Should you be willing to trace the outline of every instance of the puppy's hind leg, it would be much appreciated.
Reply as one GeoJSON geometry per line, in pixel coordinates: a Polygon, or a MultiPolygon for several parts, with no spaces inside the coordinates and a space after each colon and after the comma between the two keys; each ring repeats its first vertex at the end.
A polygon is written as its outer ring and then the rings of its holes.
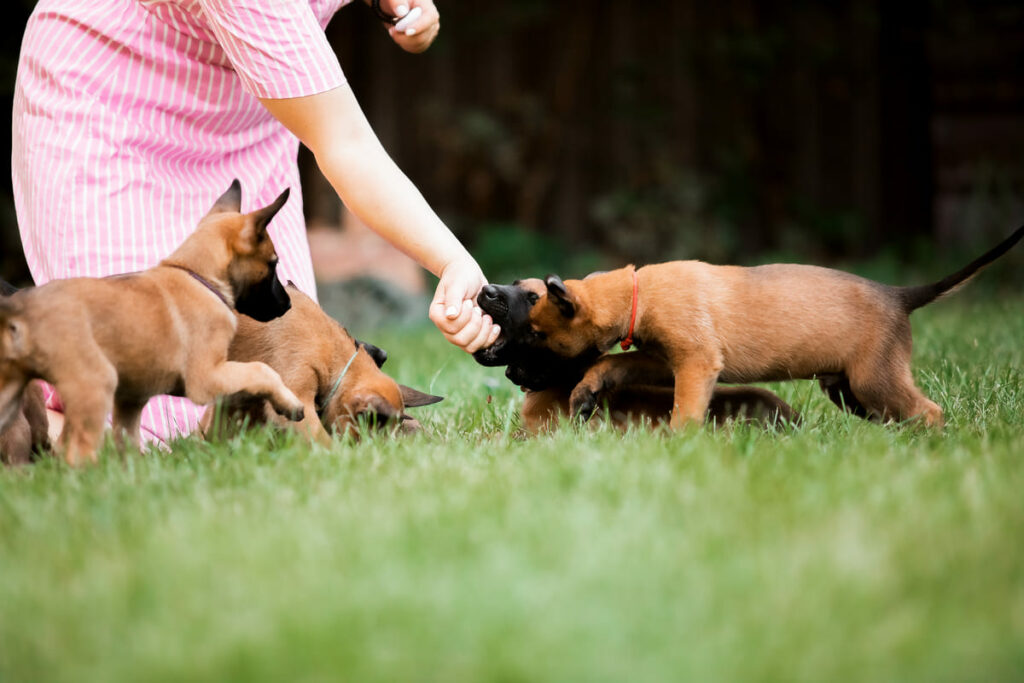
{"type": "Polygon", "coordinates": [[[850,368],[850,387],[868,412],[878,416],[884,421],[893,420],[901,421],[919,418],[928,427],[942,427],[944,423],[943,411],[938,405],[926,397],[913,381],[909,364],[897,362],[876,364],[882,368],[871,371],[861,368],[850,368]]]}
{"type": "Polygon", "coordinates": [[[96,462],[97,453],[105,426],[106,417],[111,412],[117,379],[116,370],[102,357],[103,366],[93,366],[91,373],[77,375],[72,379],[55,381],[55,386],[65,406],[63,427],[59,439],[59,445],[68,464],[75,467],[85,460],[96,462]]]}
{"type": "Polygon", "coordinates": [[[134,400],[115,399],[112,423],[114,437],[119,449],[123,449],[128,443],[138,450],[141,446],[141,436],[140,431],[141,415],[145,404],[134,400]]]}

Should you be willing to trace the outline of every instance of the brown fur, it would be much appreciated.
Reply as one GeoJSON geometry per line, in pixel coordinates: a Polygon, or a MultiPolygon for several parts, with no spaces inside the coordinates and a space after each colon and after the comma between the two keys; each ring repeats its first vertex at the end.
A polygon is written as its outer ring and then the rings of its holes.
{"type": "Polygon", "coordinates": [[[140,413],[146,401],[157,393],[184,396],[199,404],[209,404],[215,397],[244,390],[268,397],[279,412],[302,418],[303,405],[266,364],[229,362],[226,355],[237,324],[231,306],[246,300],[253,310],[280,315],[287,307],[287,298],[273,304],[251,293],[274,289],[276,253],[265,228],[287,197],[287,190],[269,207],[244,215],[239,213],[241,194],[236,180],[185,242],[172,255],[150,270],[115,277],[57,280],[37,288],[21,291],[0,302],[0,426],[18,410],[26,384],[36,377],[54,384],[65,406],[65,421],[58,445],[69,465],[95,459],[107,415],[113,412],[114,437],[138,443],[140,413]],[[184,269],[197,273],[218,292],[218,296],[184,269]]]}
{"type": "Polygon", "coordinates": [[[0,433],[0,462],[12,465],[29,463],[33,459],[33,454],[49,450],[50,446],[48,431],[48,422],[43,391],[38,381],[33,381],[26,385],[18,412],[0,433]]]}
{"type": "MultiPolygon", "coordinates": [[[[817,378],[832,398],[854,412],[884,420],[920,419],[932,426],[943,425],[943,411],[917,388],[911,376],[911,330],[907,314],[958,286],[1021,239],[1024,227],[958,273],[932,285],[909,288],[891,287],[839,271],[814,266],[779,264],[756,267],[716,266],[697,261],[676,261],[636,269],[639,291],[634,337],[638,346],[661,357],[671,369],[674,381],[671,427],[704,420],[716,382],[749,382],[817,378]]],[[[594,348],[603,351],[627,336],[631,311],[633,266],[563,283],[556,275],[546,278],[544,293],[530,311],[531,325],[541,344],[564,356],[576,356],[594,348]]],[[[572,411],[577,412],[576,396],[599,390],[585,378],[573,396],[572,411]]]]}
{"type": "MultiPolygon", "coordinates": [[[[398,424],[405,431],[415,431],[419,424],[405,412],[405,408],[431,404],[443,399],[398,384],[381,370],[366,346],[350,336],[343,326],[326,314],[312,299],[290,285],[288,291],[293,306],[286,314],[263,325],[246,316],[239,316],[238,329],[229,349],[229,359],[242,362],[261,361],[273,368],[304,405],[304,418],[293,425],[312,440],[328,444],[330,430],[357,436],[361,422],[379,427],[398,424]],[[356,354],[328,405],[318,406],[328,395],[354,353],[356,354]]],[[[246,419],[252,424],[286,424],[264,399],[241,396],[227,397],[220,402],[220,415],[211,407],[202,420],[202,432],[212,436],[223,436],[232,432],[246,419]]]]}

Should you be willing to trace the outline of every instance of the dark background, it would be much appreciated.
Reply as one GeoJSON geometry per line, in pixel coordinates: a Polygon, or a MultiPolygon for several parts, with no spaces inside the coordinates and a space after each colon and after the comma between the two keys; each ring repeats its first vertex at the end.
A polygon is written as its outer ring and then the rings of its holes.
{"type": "MultiPolygon", "coordinates": [[[[363,6],[343,7],[327,30],[344,70],[387,149],[496,281],[558,270],[571,277],[590,267],[692,257],[741,263],[783,259],[843,265],[868,260],[902,264],[956,263],[999,240],[1024,219],[1024,3],[1005,0],[790,2],[731,0],[716,2],[546,2],[462,3],[438,1],[443,27],[437,43],[423,56],[402,53],[363,6]]],[[[32,2],[9,0],[2,53],[4,112],[9,117],[18,44],[32,2]]],[[[25,280],[7,174],[0,189],[1,274],[10,279],[25,280]]],[[[308,218],[337,223],[341,205],[304,154],[301,158],[308,218]]]]}

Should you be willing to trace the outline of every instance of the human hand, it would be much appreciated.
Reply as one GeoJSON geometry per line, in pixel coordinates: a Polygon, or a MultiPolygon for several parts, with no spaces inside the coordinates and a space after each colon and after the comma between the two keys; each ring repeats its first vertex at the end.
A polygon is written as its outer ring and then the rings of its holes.
{"type": "Polygon", "coordinates": [[[500,333],[500,327],[476,305],[475,299],[480,290],[487,282],[475,261],[468,257],[463,260],[452,262],[442,270],[437,288],[429,310],[429,316],[448,341],[470,353],[493,344],[500,333]]]}
{"type": "Polygon", "coordinates": [[[398,22],[388,28],[389,34],[394,41],[403,49],[411,53],[420,53],[424,51],[432,44],[440,29],[440,22],[439,13],[432,0],[382,0],[381,8],[399,18],[398,22]]]}

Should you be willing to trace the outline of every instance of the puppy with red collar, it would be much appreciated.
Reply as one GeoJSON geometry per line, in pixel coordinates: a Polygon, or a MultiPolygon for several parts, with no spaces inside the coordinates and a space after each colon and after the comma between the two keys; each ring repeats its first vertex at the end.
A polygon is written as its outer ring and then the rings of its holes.
{"type": "MultiPolygon", "coordinates": [[[[943,410],[920,391],[911,376],[911,331],[909,313],[958,288],[1024,237],[1024,226],[989,251],[954,274],[932,284],[913,287],[893,287],[835,270],[807,265],[777,264],[754,267],[718,266],[696,261],[677,261],[636,268],[630,266],[579,280],[563,281],[553,274],[545,279],[545,290],[530,309],[530,325],[536,344],[568,357],[609,350],[616,342],[633,343],[664,360],[673,375],[672,428],[703,421],[716,384],[817,378],[832,400],[856,414],[885,421],[919,419],[931,427],[944,425],[943,410]]],[[[573,391],[570,408],[576,413],[606,387],[587,375],[573,391]]]]}
{"type": "MultiPolygon", "coordinates": [[[[570,414],[570,396],[585,376],[602,389],[586,403],[578,405],[576,413],[588,417],[599,411],[618,428],[641,424],[660,424],[669,421],[672,407],[672,374],[661,359],[640,351],[622,354],[602,354],[593,348],[575,357],[564,357],[538,344],[530,324],[530,310],[545,292],[544,282],[538,279],[518,280],[511,285],[486,285],[478,296],[477,303],[502,329],[499,339],[491,346],[476,352],[473,358],[485,366],[506,366],[506,376],[525,391],[521,412],[523,428],[531,434],[548,429],[570,414]]],[[[768,390],[747,386],[720,386],[715,388],[708,410],[710,421],[743,420],[796,423],[800,417],[787,403],[768,390]]]]}

